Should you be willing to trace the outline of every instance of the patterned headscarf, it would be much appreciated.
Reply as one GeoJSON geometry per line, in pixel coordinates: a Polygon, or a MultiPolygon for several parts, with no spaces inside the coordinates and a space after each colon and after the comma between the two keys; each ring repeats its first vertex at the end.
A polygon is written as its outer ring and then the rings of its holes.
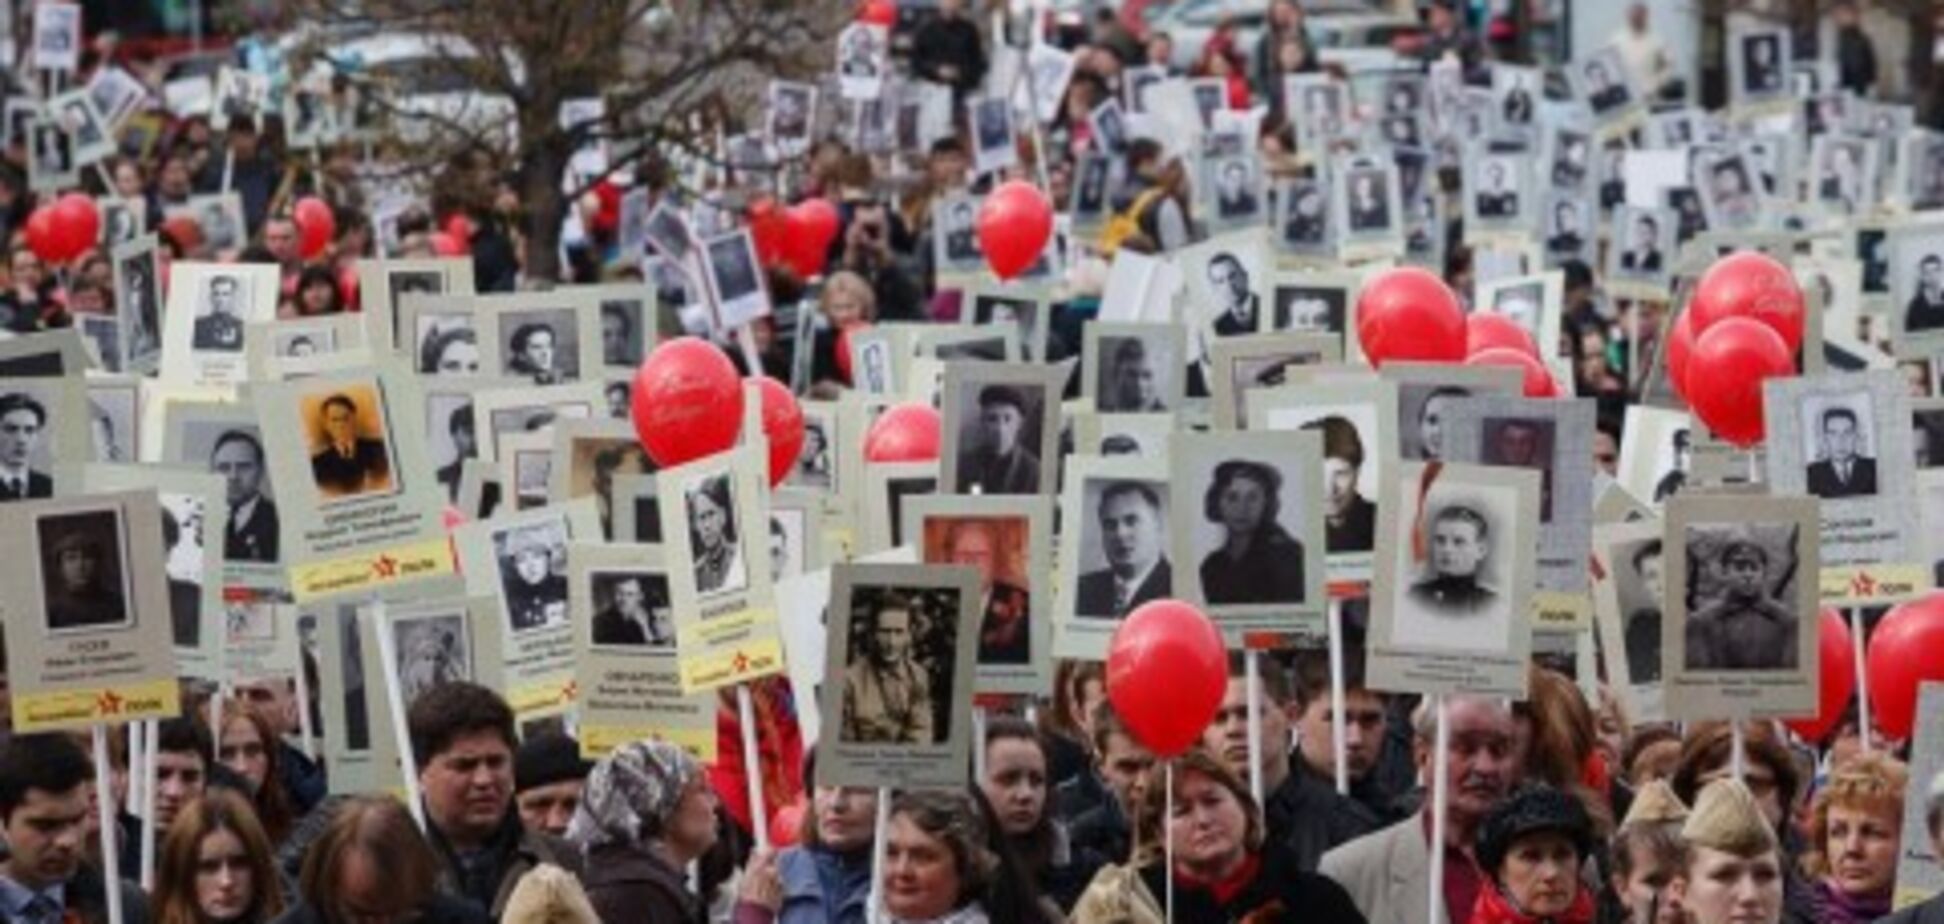
{"type": "Polygon", "coordinates": [[[667,742],[644,740],[619,747],[596,764],[586,781],[584,793],[565,837],[584,849],[611,843],[645,848],[650,840],[659,839],[688,786],[703,775],[703,766],[681,747],[667,742]]]}

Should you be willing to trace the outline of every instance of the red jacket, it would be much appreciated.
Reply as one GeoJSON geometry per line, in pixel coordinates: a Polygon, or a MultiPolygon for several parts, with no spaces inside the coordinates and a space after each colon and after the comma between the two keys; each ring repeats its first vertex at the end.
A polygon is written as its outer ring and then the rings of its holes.
{"type": "Polygon", "coordinates": [[[1593,924],[1595,907],[1591,892],[1582,885],[1568,909],[1561,915],[1546,917],[1531,915],[1516,908],[1510,900],[1503,896],[1497,883],[1488,881],[1480,891],[1475,905],[1468,920],[1469,924],[1593,924]]]}

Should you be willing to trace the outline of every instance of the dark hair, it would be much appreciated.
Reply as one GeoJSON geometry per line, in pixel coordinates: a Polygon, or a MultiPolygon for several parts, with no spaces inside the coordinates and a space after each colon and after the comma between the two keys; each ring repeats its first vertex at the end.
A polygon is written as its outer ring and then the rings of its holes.
{"type": "Polygon", "coordinates": [[[344,307],[342,293],[336,280],[329,269],[321,266],[310,266],[303,269],[299,275],[295,290],[299,313],[308,313],[302,296],[308,289],[321,285],[327,287],[332,293],[331,304],[326,313],[341,313],[344,307]]]}
{"type": "Polygon", "coordinates": [[[1638,573],[1641,569],[1642,562],[1649,557],[1659,557],[1663,555],[1662,541],[1657,538],[1643,543],[1633,553],[1630,560],[1634,570],[1638,573]]]}
{"type": "Polygon", "coordinates": [[[30,789],[52,794],[65,794],[93,778],[93,766],[89,756],[72,737],[60,732],[15,736],[0,752],[0,824],[10,819],[13,811],[25,802],[30,789]]]}
{"type": "Polygon", "coordinates": [[[1821,416],[1821,426],[1826,427],[1833,418],[1847,418],[1853,429],[1858,425],[1858,416],[1852,408],[1844,406],[1826,408],[1821,416]]]}
{"type": "MultiPolygon", "coordinates": [[[[310,848],[304,858],[298,892],[302,902],[320,911],[337,908],[343,867],[351,851],[366,853],[371,869],[383,871],[387,891],[402,898],[401,908],[417,909],[435,894],[443,865],[403,804],[390,796],[355,796],[338,807],[326,831],[310,848]]],[[[257,887],[276,887],[274,882],[257,887]]],[[[452,684],[436,689],[451,689],[452,684]]]]}
{"type": "MultiPolygon", "coordinates": [[[[1320,651],[1298,651],[1294,659],[1294,680],[1295,702],[1304,710],[1317,700],[1327,700],[1330,695],[1331,675],[1328,654],[1320,651]]],[[[1353,692],[1370,692],[1365,675],[1364,658],[1347,656],[1357,652],[1346,652],[1343,662],[1342,684],[1346,697],[1353,692]]],[[[1276,659],[1262,658],[1264,665],[1276,659]]]]}
{"type": "Polygon", "coordinates": [[[1304,425],[1299,429],[1321,431],[1323,438],[1323,457],[1336,458],[1354,467],[1360,467],[1364,460],[1364,450],[1361,438],[1350,420],[1338,415],[1330,415],[1304,425]]]}
{"type": "Polygon", "coordinates": [[[510,345],[515,352],[524,352],[531,338],[537,334],[543,332],[547,334],[557,342],[558,336],[550,325],[539,322],[528,322],[516,328],[510,340],[510,345]]]}
{"type": "Polygon", "coordinates": [[[517,751],[518,745],[514,714],[505,700],[495,691],[470,682],[456,681],[436,686],[422,694],[411,706],[407,720],[413,753],[417,766],[422,769],[451,746],[456,739],[482,731],[498,732],[510,751],[517,751]]]}
{"type": "Polygon", "coordinates": [[[331,407],[335,405],[344,407],[347,412],[355,416],[357,409],[351,398],[341,393],[336,393],[326,398],[322,405],[322,410],[328,411],[331,407]]]}
{"type": "Polygon", "coordinates": [[[175,514],[165,505],[161,506],[162,524],[165,550],[175,547],[180,539],[180,527],[175,514]]]}
{"type": "Polygon", "coordinates": [[[999,861],[988,845],[991,827],[981,806],[971,794],[942,790],[899,791],[893,798],[890,815],[905,817],[927,835],[945,844],[951,856],[959,888],[952,907],[956,909],[981,898],[994,884],[999,861]]]}
{"type": "MultiPolygon", "coordinates": [[[[1729,765],[1732,758],[1732,731],[1727,721],[1694,722],[1683,739],[1679,763],[1669,783],[1683,803],[1692,805],[1701,789],[1700,777],[1707,771],[1729,765]]],[[[1745,760],[1762,763],[1774,773],[1779,803],[1786,808],[1793,805],[1799,790],[1800,774],[1792,754],[1784,744],[1779,741],[1769,723],[1747,723],[1744,744],[1745,760]]]]}
{"type": "Polygon", "coordinates": [[[448,417],[448,433],[455,432],[463,426],[468,431],[476,429],[474,408],[472,404],[465,404],[454,409],[448,417]]]}
{"type": "Polygon", "coordinates": [[[234,442],[240,442],[251,448],[260,466],[264,460],[264,451],[260,440],[255,436],[243,430],[228,430],[218,436],[211,450],[212,457],[223,449],[225,445],[234,442]]]}
{"type": "Polygon", "coordinates": [[[995,404],[1004,404],[1012,406],[1024,416],[1027,412],[1027,403],[1023,394],[1016,388],[1002,384],[992,384],[985,387],[979,392],[978,403],[981,408],[995,404]]]}
{"type": "Polygon", "coordinates": [[[1433,526],[1450,521],[1464,522],[1473,525],[1477,531],[1477,538],[1482,541],[1489,537],[1489,526],[1484,516],[1470,507],[1460,504],[1451,504],[1439,510],[1432,520],[1433,526]]]}
{"type": "Polygon", "coordinates": [[[203,761],[206,768],[214,763],[214,752],[211,735],[199,720],[184,718],[162,720],[158,726],[157,750],[161,752],[178,753],[195,752],[203,761]]]}
{"type": "Polygon", "coordinates": [[[427,374],[436,373],[440,358],[448,347],[455,343],[468,343],[477,344],[477,334],[472,328],[464,326],[453,326],[445,328],[435,328],[422,344],[420,350],[420,372],[427,374]]]}
{"type": "Polygon", "coordinates": [[[618,319],[626,330],[632,332],[633,322],[624,309],[614,302],[601,302],[601,311],[603,318],[610,317],[618,319]]]}
{"type": "Polygon", "coordinates": [[[16,392],[0,396],[0,417],[22,410],[32,413],[36,418],[36,427],[45,427],[47,412],[44,405],[35,397],[26,393],[16,392]]]}
{"type": "Polygon", "coordinates": [[[1206,520],[1220,524],[1219,504],[1221,495],[1232,482],[1239,478],[1253,480],[1263,487],[1268,504],[1258,530],[1274,525],[1279,512],[1279,498],[1282,476],[1275,468],[1257,461],[1236,459],[1224,461],[1216,466],[1213,479],[1205,492],[1203,512],[1206,520]]]}
{"type": "Polygon", "coordinates": [[[1098,508],[1102,510],[1118,498],[1129,495],[1137,495],[1151,508],[1157,512],[1162,508],[1158,494],[1144,482],[1127,480],[1119,480],[1110,483],[1103,489],[1098,508]]]}
{"type": "MultiPolygon", "coordinates": [[[[1282,662],[1275,657],[1266,655],[1258,657],[1257,676],[1262,686],[1264,696],[1272,705],[1283,706],[1289,704],[1295,695],[1295,690],[1290,673],[1282,662]]],[[[1246,653],[1230,650],[1227,661],[1229,679],[1243,679],[1246,675],[1246,653]]]]}

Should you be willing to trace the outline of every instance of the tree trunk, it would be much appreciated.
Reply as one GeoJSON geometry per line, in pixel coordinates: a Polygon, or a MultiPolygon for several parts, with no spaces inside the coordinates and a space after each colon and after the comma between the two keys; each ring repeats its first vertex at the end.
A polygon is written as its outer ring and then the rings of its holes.
{"type": "Polygon", "coordinates": [[[566,202],[560,186],[568,158],[553,151],[557,145],[543,142],[529,150],[520,170],[526,229],[524,276],[529,283],[560,283],[564,277],[560,257],[561,230],[567,208],[572,204],[566,202]]]}

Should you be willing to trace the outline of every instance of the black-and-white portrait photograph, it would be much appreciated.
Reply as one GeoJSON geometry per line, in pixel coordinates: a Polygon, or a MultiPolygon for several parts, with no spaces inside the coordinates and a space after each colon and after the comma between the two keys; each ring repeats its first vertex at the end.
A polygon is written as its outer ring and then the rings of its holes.
{"type": "Polygon", "coordinates": [[[1468,199],[1475,217],[1482,223],[1498,226],[1514,225],[1522,220],[1525,210],[1522,179],[1522,161],[1519,157],[1500,155],[1486,155],[1469,159],[1470,174],[1464,186],[1472,191],[1468,199]]]}
{"type": "Polygon", "coordinates": [[[208,551],[206,544],[206,516],[204,499],[200,495],[158,491],[158,503],[161,509],[165,568],[174,647],[194,649],[201,646],[201,618],[205,573],[208,551]]]}
{"type": "Polygon", "coordinates": [[[1293,254],[1320,257],[1327,255],[1333,243],[1329,187],[1318,179],[1297,179],[1286,181],[1279,187],[1276,241],[1280,250],[1293,254]]]}
{"type": "Polygon", "coordinates": [[[0,385],[0,502],[50,498],[54,492],[54,482],[51,476],[53,422],[50,409],[51,395],[25,382],[17,380],[0,385]]]}
{"type": "Polygon", "coordinates": [[[408,709],[419,697],[437,687],[456,682],[470,682],[475,679],[473,650],[465,610],[393,618],[391,622],[399,683],[399,696],[408,709]]]}
{"type": "Polygon", "coordinates": [[[634,370],[644,358],[644,324],[653,322],[652,310],[641,298],[603,298],[599,304],[603,364],[612,368],[634,370]]]}
{"type": "Polygon", "coordinates": [[[161,351],[160,289],[153,248],[125,249],[116,247],[115,274],[115,296],[117,312],[122,320],[128,364],[131,369],[154,368],[161,351]]]}
{"type": "Polygon", "coordinates": [[[1122,152],[1127,142],[1126,120],[1119,100],[1110,98],[1098,105],[1088,116],[1096,149],[1104,153],[1117,155],[1122,152]]]}
{"type": "Polygon", "coordinates": [[[73,325],[82,337],[84,346],[91,358],[102,371],[109,373],[123,372],[123,359],[120,318],[111,315],[79,314],[73,317],[73,325]]]}
{"type": "Polygon", "coordinates": [[[1396,590],[1392,637],[1403,644],[1447,651],[1503,652],[1510,648],[1513,617],[1507,558],[1521,537],[1516,526],[1516,493],[1508,489],[1469,489],[1458,492],[1434,490],[1422,499],[1407,496],[1404,501],[1420,515],[1403,528],[1412,532],[1412,543],[1406,550],[1410,567],[1400,574],[1405,586],[1396,590]]]}
{"type": "Polygon", "coordinates": [[[134,623],[132,580],[128,561],[126,527],[119,506],[107,506],[95,509],[45,514],[34,521],[40,569],[44,626],[49,633],[100,630],[134,623]]]}
{"type": "Polygon", "coordinates": [[[773,582],[802,575],[808,551],[806,525],[809,514],[803,507],[779,507],[771,508],[769,513],[766,546],[769,556],[768,561],[773,582]]]}
{"type": "Polygon", "coordinates": [[[1900,153],[1900,161],[1903,165],[1905,180],[1903,192],[1913,211],[1928,211],[1944,209],[1944,136],[1925,134],[1907,138],[1900,153]]]}
{"type": "Polygon", "coordinates": [[[953,685],[969,679],[953,676],[953,656],[960,600],[953,590],[860,585],[852,590],[847,621],[845,665],[842,678],[842,718],[838,740],[851,743],[937,745],[951,738],[950,704],[953,685]]]}
{"type": "Polygon", "coordinates": [[[694,238],[689,224],[672,201],[664,199],[651,210],[646,225],[648,242],[660,256],[675,265],[681,265],[687,261],[694,247],[694,238]]]}
{"type": "Polygon", "coordinates": [[[1738,98],[1745,102],[1764,100],[1786,93],[1789,63],[1786,53],[1787,34],[1778,30],[1739,35],[1732,51],[1733,61],[1738,64],[1739,77],[1735,85],[1738,91],[1738,98]]]}
{"type": "Polygon", "coordinates": [[[1143,603],[1172,596],[1172,571],[1167,556],[1169,541],[1169,486],[1165,481],[1128,478],[1093,478],[1082,483],[1080,490],[1083,519],[1079,522],[1078,571],[1074,604],[1075,615],[1083,618],[1118,619],[1143,603]]]}
{"type": "Polygon", "coordinates": [[[1710,228],[1722,230],[1754,228],[1760,224],[1762,213],[1760,194],[1754,174],[1746,160],[1738,154],[1706,160],[1702,176],[1697,178],[1699,192],[1710,228]]]}
{"type": "Polygon", "coordinates": [[[218,420],[190,420],[182,425],[179,456],[168,461],[201,466],[223,478],[229,517],[224,529],[224,558],[229,562],[266,564],[280,562],[280,517],[258,427],[218,420]]]}
{"type": "Polygon", "coordinates": [[[983,173],[1004,169],[1015,164],[1018,158],[1014,138],[1013,115],[1009,98],[1005,96],[987,96],[970,103],[971,132],[974,141],[973,164],[975,172],[983,173]]]}
{"type": "Polygon", "coordinates": [[[1346,285],[1278,281],[1273,287],[1273,315],[1271,321],[1274,331],[1342,334],[1351,291],[1346,285]]]}
{"type": "Polygon", "coordinates": [[[1219,338],[1259,333],[1263,323],[1261,304],[1268,282],[1262,248],[1231,237],[1216,238],[1183,250],[1178,258],[1187,283],[1190,300],[1208,330],[1219,338]]]}
{"type": "Polygon", "coordinates": [[[57,189],[72,182],[78,168],[74,154],[73,140],[56,118],[33,118],[28,123],[28,133],[31,140],[31,162],[32,186],[37,189],[57,189]]]}
{"type": "Polygon", "coordinates": [[[1944,402],[1932,401],[1917,401],[1912,409],[1914,466],[1919,470],[1944,468],[1944,402]]]}
{"type": "Polygon", "coordinates": [[[847,98],[874,98],[878,95],[888,68],[886,40],[883,28],[860,22],[847,27],[838,35],[836,68],[841,88],[847,98]]]}
{"type": "Polygon", "coordinates": [[[552,385],[577,381],[581,378],[579,329],[575,310],[570,307],[506,311],[499,318],[503,367],[507,375],[531,380],[535,385],[552,385]]]}
{"type": "Polygon", "coordinates": [[[1553,126],[1545,136],[1548,170],[1548,187],[1559,190],[1584,191],[1591,176],[1593,143],[1590,133],[1576,126],[1553,126]]]}
{"type": "Polygon", "coordinates": [[[568,584],[565,574],[565,559],[570,530],[564,518],[509,526],[492,533],[493,551],[497,565],[502,602],[509,631],[516,634],[565,626],[568,622],[568,584]]]}
{"type": "Polygon", "coordinates": [[[113,142],[107,125],[85,90],[74,90],[50,101],[51,112],[67,135],[72,145],[76,165],[80,166],[100,159],[113,151],[113,142]]]}
{"type": "Polygon", "coordinates": [[[971,197],[962,195],[944,198],[934,204],[934,230],[941,264],[957,266],[982,265],[983,256],[976,234],[976,217],[977,203],[971,197]]]}
{"type": "Polygon", "coordinates": [[[1099,221],[1112,209],[1112,182],[1117,161],[1110,155],[1087,154],[1079,156],[1075,168],[1074,191],[1070,209],[1077,221],[1099,221]]]}
{"type": "Polygon", "coordinates": [[[1042,344],[1041,330],[1047,305],[1040,297],[994,291],[975,291],[970,294],[971,303],[970,320],[975,326],[999,329],[1011,328],[1017,331],[1023,357],[1029,360],[1038,358],[1042,344]]]}
{"type": "Polygon", "coordinates": [[[1620,604],[1620,634],[1629,681],[1635,685],[1659,683],[1662,678],[1665,591],[1663,541],[1656,537],[1615,545],[1613,560],[1607,564],[1620,604]]]}
{"type": "Polygon", "coordinates": [[[1805,396],[1798,406],[1802,458],[1806,461],[1804,476],[1808,493],[1825,500],[1874,497],[1879,493],[1876,432],[1878,427],[1872,415],[1870,394],[1863,390],[1842,394],[1813,393],[1805,396]]]}
{"type": "Polygon", "coordinates": [[[1313,469],[1306,465],[1295,434],[1268,432],[1218,437],[1176,436],[1171,461],[1176,468],[1176,495],[1200,500],[1198,513],[1175,540],[1176,550],[1192,568],[1201,601],[1211,607],[1278,605],[1297,608],[1311,603],[1310,568],[1323,560],[1317,544],[1320,519],[1313,469]],[[1272,442],[1284,443],[1286,453],[1264,452],[1272,442]]]}
{"type": "Polygon", "coordinates": [[[964,389],[955,418],[958,423],[955,494],[1039,494],[1043,479],[1041,454],[1047,396],[1043,388],[999,382],[964,389]]]}
{"type": "Polygon", "coordinates": [[[212,273],[202,279],[202,290],[197,293],[196,310],[191,343],[193,350],[219,352],[240,352],[243,347],[245,306],[251,303],[250,280],[241,274],[212,273]]]}
{"type": "Polygon", "coordinates": [[[814,85],[779,81],[773,81],[769,86],[767,133],[780,150],[793,150],[807,141],[812,129],[817,91],[814,85]]]}
{"type": "Polygon", "coordinates": [[[1544,96],[1543,73],[1537,69],[1496,63],[1491,66],[1492,88],[1494,103],[1490,110],[1494,139],[1509,142],[1531,144],[1539,105],[1544,96]]]}
{"type": "Polygon", "coordinates": [[[415,354],[418,372],[424,376],[472,376],[480,373],[481,357],[476,321],[469,313],[421,312],[414,320],[415,354]]]}
{"type": "Polygon", "coordinates": [[[478,458],[478,439],[473,400],[469,391],[447,392],[432,390],[425,394],[425,429],[429,454],[437,481],[445,490],[449,502],[456,504],[459,500],[464,464],[467,460],[478,458]]]}
{"type": "Polygon", "coordinates": [[[1551,523],[1553,508],[1553,462],[1558,445],[1555,421],[1547,418],[1487,417],[1483,421],[1484,430],[1479,461],[1487,465],[1532,469],[1540,472],[1540,523],[1551,523]]]}
{"type": "Polygon", "coordinates": [[[683,486],[690,545],[694,558],[691,564],[698,594],[704,598],[741,591],[749,585],[748,564],[743,557],[741,540],[743,524],[738,522],[734,480],[729,473],[699,475],[683,486]]]}
{"type": "Polygon", "coordinates": [[[1607,46],[1594,52],[1570,69],[1580,98],[1586,101],[1596,118],[1605,118],[1615,111],[1625,108],[1632,100],[1632,92],[1628,82],[1629,72],[1617,46],[1607,46]]]}
{"type": "Polygon", "coordinates": [[[1393,170],[1374,164],[1363,164],[1344,171],[1342,180],[1343,224],[1347,237],[1353,238],[1390,235],[1395,232],[1397,220],[1393,170]]]}
{"type": "Polygon", "coordinates": [[[1179,383],[1184,367],[1177,345],[1178,338],[1159,330],[1148,336],[1132,334],[1099,337],[1094,385],[1097,409],[1103,413],[1156,413],[1170,410],[1170,399],[1180,394],[1179,383]]]}
{"type": "Polygon", "coordinates": [[[1545,227],[1544,244],[1549,265],[1554,265],[1572,259],[1583,259],[1590,255],[1595,236],[1593,225],[1596,209],[1578,193],[1556,190],[1546,194],[1545,227]]]}
{"type": "Polygon", "coordinates": [[[33,63],[40,70],[77,71],[83,43],[81,4],[68,2],[42,2],[33,5],[33,63]]]}
{"type": "Polygon", "coordinates": [[[1868,142],[1858,136],[1825,135],[1816,138],[1811,149],[1811,177],[1813,200],[1825,208],[1839,215],[1853,215],[1868,205],[1874,180],[1875,159],[1871,156],[1868,142]]]}
{"type": "Polygon", "coordinates": [[[789,484],[812,488],[827,488],[833,484],[836,449],[833,438],[837,421],[834,414],[815,413],[807,409],[804,415],[804,440],[797,459],[788,479],[789,484]]]}
{"type": "Polygon", "coordinates": [[[1399,385],[1399,408],[1400,414],[1399,445],[1404,459],[1431,462],[1444,460],[1443,447],[1447,422],[1454,403],[1473,396],[1475,390],[1465,385],[1412,384],[1399,385]]]}
{"type": "Polygon", "coordinates": [[[713,291],[716,297],[718,322],[725,330],[741,327],[760,317],[769,314],[771,308],[758,261],[751,233],[745,228],[706,241],[705,251],[713,291]]]}
{"type": "Polygon", "coordinates": [[[1667,279],[1672,270],[1677,246],[1678,218],[1672,210],[1622,206],[1615,209],[1611,227],[1612,242],[1607,251],[1607,276],[1612,280],[1634,283],[1646,289],[1665,292],[1667,279]]]}
{"type": "Polygon", "coordinates": [[[673,650],[676,640],[667,576],[658,570],[625,570],[596,570],[589,573],[593,613],[591,630],[593,645],[673,650]]]}
{"type": "Polygon", "coordinates": [[[1691,522],[1678,534],[1685,546],[1687,567],[1682,586],[1687,611],[1683,626],[1684,664],[1688,671],[1746,670],[1793,670],[1799,663],[1800,618],[1793,605],[1797,581],[1814,580],[1814,573],[1802,575],[1799,565],[1801,543],[1815,539],[1788,528],[1737,522],[1691,522]]]}
{"type": "MultiPolygon", "coordinates": [[[[1892,315],[1901,325],[1899,334],[1933,336],[1944,334],[1944,226],[1920,225],[1896,229],[1881,249],[1892,315]]],[[[1866,291],[1868,291],[1868,267],[1866,263],[1866,291]]]]}
{"type": "Polygon", "coordinates": [[[1241,225],[1261,223],[1263,212],[1263,197],[1260,187],[1260,177],[1256,169],[1257,157],[1253,153],[1243,156],[1218,159],[1210,162],[1208,172],[1213,182],[1214,217],[1217,222],[1226,225],[1241,225]]]}
{"type": "Polygon", "coordinates": [[[336,351],[336,331],[326,328],[277,333],[273,339],[272,352],[280,358],[297,359],[336,351]]]}

